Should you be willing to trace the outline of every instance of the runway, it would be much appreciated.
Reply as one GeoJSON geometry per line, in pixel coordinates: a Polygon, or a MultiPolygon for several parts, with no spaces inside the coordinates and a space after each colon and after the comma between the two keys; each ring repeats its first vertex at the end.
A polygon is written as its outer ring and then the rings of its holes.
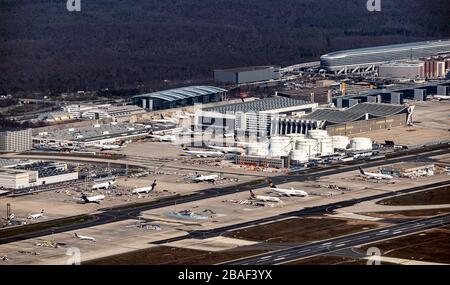
{"type": "MultiPolygon", "coordinates": [[[[260,188],[266,185],[266,181],[256,184],[251,182],[244,185],[230,186],[219,189],[206,189],[187,196],[175,197],[160,201],[155,201],[140,205],[136,205],[106,209],[100,209],[100,213],[91,215],[91,220],[73,225],[59,226],[31,232],[27,232],[11,237],[0,237],[0,244],[2,244],[64,232],[69,231],[74,231],[80,229],[124,220],[137,218],[141,212],[170,206],[202,200],[260,188]]],[[[375,167],[386,164],[404,161],[426,160],[431,157],[448,153],[448,146],[447,148],[426,152],[428,153],[410,155],[370,162],[361,161],[361,163],[323,170],[319,169],[307,174],[283,175],[271,177],[274,183],[280,184],[290,182],[299,182],[318,179],[323,176],[338,174],[357,170],[360,165],[366,168],[375,167]]],[[[437,183],[394,192],[381,194],[359,199],[354,199],[338,203],[309,208],[287,214],[291,216],[295,215],[318,214],[334,208],[349,206],[364,201],[387,197],[401,193],[407,193],[429,188],[438,186],[447,185],[442,183],[437,183]]],[[[191,235],[208,237],[210,235],[217,235],[216,230],[205,232],[195,232],[191,235]]],[[[269,221],[278,219],[286,214],[263,219],[269,221]]],[[[229,229],[243,226],[242,224],[230,226],[229,229]]],[[[260,221],[253,221],[248,223],[250,225],[260,221]]],[[[1,236],[2,230],[0,230],[0,236],[1,236]]],[[[40,224],[36,223],[33,226],[40,224]]]]}
{"type": "Polygon", "coordinates": [[[443,215],[430,218],[411,221],[392,226],[357,233],[345,236],[312,243],[307,245],[297,246],[251,257],[241,259],[224,263],[224,265],[274,265],[286,263],[300,259],[333,252],[352,247],[371,243],[410,234],[421,232],[427,230],[444,226],[450,224],[450,214],[443,215]]]}

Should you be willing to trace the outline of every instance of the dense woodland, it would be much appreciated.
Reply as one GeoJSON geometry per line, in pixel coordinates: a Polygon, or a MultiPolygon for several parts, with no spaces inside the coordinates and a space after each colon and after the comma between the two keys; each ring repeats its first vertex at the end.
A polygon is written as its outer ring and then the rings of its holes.
{"type": "Polygon", "coordinates": [[[238,66],[271,64],[286,65],[317,59],[323,53],[335,50],[375,45],[450,37],[450,0],[382,0],[382,12],[371,13],[366,10],[366,0],[167,0],[82,0],[82,11],[69,13],[66,9],[66,0],[0,0],[0,94],[22,91],[65,92],[80,90],[121,89],[148,91],[178,85],[207,82],[212,76],[212,69],[238,66]]]}

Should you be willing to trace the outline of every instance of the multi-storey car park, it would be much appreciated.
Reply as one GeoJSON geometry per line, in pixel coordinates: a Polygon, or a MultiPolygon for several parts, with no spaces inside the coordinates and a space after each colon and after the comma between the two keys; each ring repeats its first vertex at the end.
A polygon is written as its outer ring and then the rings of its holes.
{"type": "Polygon", "coordinates": [[[392,61],[418,59],[421,58],[439,54],[450,53],[450,39],[443,40],[429,41],[401,44],[389,45],[340,51],[329,53],[321,56],[321,68],[333,73],[340,73],[357,72],[363,70],[370,71],[381,64],[392,61]]]}

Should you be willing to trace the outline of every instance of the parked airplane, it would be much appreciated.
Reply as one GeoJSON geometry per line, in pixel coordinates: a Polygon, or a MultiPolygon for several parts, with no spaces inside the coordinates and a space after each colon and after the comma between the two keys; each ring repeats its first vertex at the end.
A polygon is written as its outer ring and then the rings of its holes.
{"type": "Polygon", "coordinates": [[[74,237],[80,240],[85,240],[89,241],[96,242],[96,239],[92,237],[88,236],[79,235],[76,233],[74,233],[74,237]]]}
{"type": "Polygon", "coordinates": [[[206,158],[207,157],[220,157],[224,156],[224,153],[219,151],[193,151],[189,150],[186,146],[182,145],[182,148],[185,153],[189,155],[206,158]]]}
{"type": "Polygon", "coordinates": [[[41,210],[41,212],[36,214],[31,214],[26,218],[29,219],[38,219],[44,217],[44,210],[41,210]]]}
{"type": "Polygon", "coordinates": [[[124,144],[123,140],[122,142],[119,143],[119,145],[113,145],[101,144],[97,144],[93,146],[102,150],[100,151],[109,150],[114,150],[119,149],[125,147],[124,144]]]}
{"type": "Polygon", "coordinates": [[[278,197],[267,196],[255,195],[252,190],[248,190],[250,191],[250,197],[253,199],[264,202],[277,202],[275,203],[281,202],[281,199],[277,198],[278,197]]]}
{"type": "Polygon", "coordinates": [[[132,191],[132,194],[136,194],[145,193],[143,192],[148,193],[154,190],[157,184],[155,179],[151,185],[146,187],[137,188],[132,191]]]}
{"type": "Polygon", "coordinates": [[[295,196],[308,197],[308,193],[302,190],[297,190],[293,188],[289,189],[285,189],[279,188],[271,181],[269,181],[269,183],[270,191],[280,195],[287,196],[295,196]]]}
{"type": "Polygon", "coordinates": [[[176,136],[172,135],[157,135],[150,133],[149,133],[147,137],[148,137],[161,142],[172,142],[176,141],[176,136]]]}
{"type": "Polygon", "coordinates": [[[109,188],[114,186],[117,182],[114,180],[110,180],[112,181],[108,181],[99,183],[95,183],[92,187],[91,189],[95,190],[104,189],[109,189],[109,188]]]}
{"type": "Polygon", "coordinates": [[[95,203],[100,204],[100,203],[104,198],[105,200],[105,195],[98,195],[89,197],[84,194],[83,193],[80,199],[80,203],[84,204],[91,203],[95,203]]]}
{"type": "Polygon", "coordinates": [[[243,152],[243,148],[239,147],[235,147],[219,146],[215,146],[208,144],[207,143],[207,147],[213,149],[220,151],[224,153],[235,153],[239,154],[243,152]]]}
{"type": "Polygon", "coordinates": [[[435,99],[440,100],[438,101],[445,100],[450,100],[450,95],[433,95],[432,98],[435,99]]]}
{"type": "Polygon", "coordinates": [[[192,179],[192,182],[196,183],[201,182],[214,182],[220,177],[217,175],[198,175],[192,179]]]}
{"type": "Polygon", "coordinates": [[[387,174],[377,173],[372,173],[364,171],[360,166],[359,169],[359,170],[362,175],[370,179],[376,179],[380,180],[385,179],[393,179],[393,176],[387,174]]]}
{"type": "Polygon", "coordinates": [[[161,119],[156,119],[152,120],[152,122],[157,123],[170,124],[168,123],[175,124],[179,121],[178,120],[174,118],[170,118],[166,119],[161,113],[160,118],[161,119]]]}

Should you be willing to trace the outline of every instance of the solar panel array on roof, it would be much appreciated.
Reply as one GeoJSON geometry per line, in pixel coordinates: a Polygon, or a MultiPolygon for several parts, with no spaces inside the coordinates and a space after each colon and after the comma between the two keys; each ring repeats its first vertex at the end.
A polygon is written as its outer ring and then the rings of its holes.
{"type": "Polygon", "coordinates": [[[217,93],[226,92],[227,90],[218,87],[210,86],[189,86],[191,87],[186,87],[161,91],[150,93],[135,96],[132,98],[143,98],[141,97],[150,98],[154,98],[172,102],[174,101],[186,99],[200,96],[213,94],[217,93]]]}
{"type": "Polygon", "coordinates": [[[384,117],[400,113],[409,107],[402,105],[385,104],[375,103],[360,103],[348,109],[344,110],[323,109],[319,109],[304,117],[306,120],[327,121],[333,123],[342,123],[351,122],[359,119],[363,117],[367,114],[373,117],[384,117]]]}
{"type": "Polygon", "coordinates": [[[258,112],[272,110],[280,109],[289,107],[301,105],[308,104],[309,102],[302,100],[295,99],[283,97],[273,97],[269,98],[240,103],[202,109],[205,111],[213,112],[226,113],[245,112],[243,113],[252,112],[258,112]]]}

